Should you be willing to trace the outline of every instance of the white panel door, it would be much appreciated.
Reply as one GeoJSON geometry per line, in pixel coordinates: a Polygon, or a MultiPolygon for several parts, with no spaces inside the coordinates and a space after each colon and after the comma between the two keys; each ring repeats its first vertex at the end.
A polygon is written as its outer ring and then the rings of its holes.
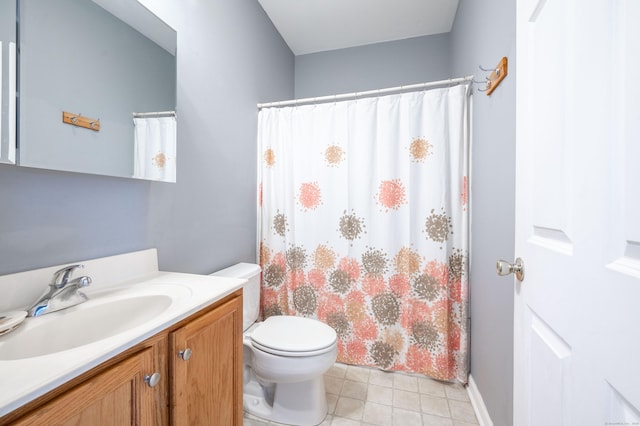
{"type": "Polygon", "coordinates": [[[516,254],[526,263],[523,282],[515,280],[514,337],[514,426],[588,425],[640,425],[640,4],[640,0],[518,0],[517,15],[516,254]]]}

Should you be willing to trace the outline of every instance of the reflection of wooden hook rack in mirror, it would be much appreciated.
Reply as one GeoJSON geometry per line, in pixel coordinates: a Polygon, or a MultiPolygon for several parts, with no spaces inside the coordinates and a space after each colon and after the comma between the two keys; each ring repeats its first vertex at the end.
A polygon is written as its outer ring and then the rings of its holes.
{"type": "Polygon", "coordinates": [[[62,121],[65,123],[85,128],[96,131],[100,131],[100,120],[81,116],[82,115],[67,112],[63,112],[62,121]]]}

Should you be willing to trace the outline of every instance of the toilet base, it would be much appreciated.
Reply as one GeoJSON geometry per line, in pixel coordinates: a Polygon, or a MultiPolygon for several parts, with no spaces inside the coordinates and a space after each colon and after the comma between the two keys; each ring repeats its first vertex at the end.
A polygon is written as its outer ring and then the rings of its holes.
{"type": "Polygon", "coordinates": [[[314,426],[320,424],[326,416],[328,410],[323,377],[321,376],[310,380],[294,383],[285,383],[262,385],[254,380],[244,384],[243,405],[245,411],[255,416],[280,423],[298,426],[314,426]]]}

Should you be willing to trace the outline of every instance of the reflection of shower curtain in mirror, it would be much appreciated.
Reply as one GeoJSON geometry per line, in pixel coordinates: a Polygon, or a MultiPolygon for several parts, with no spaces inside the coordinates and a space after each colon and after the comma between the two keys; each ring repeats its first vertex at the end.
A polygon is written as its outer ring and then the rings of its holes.
{"type": "Polygon", "coordinates": [[[261,204],[259,224],[260,260],[263,270],[262,308],[264,316],[284,314],[317,318],[333,327],[338,335],[338,360],[346,363],[422,373],[438,379],[467,381],[468,289],[468,208],[467,197],[469,136],[468,125],[469,85],[341,102],[284,108],[269,108],[260,110],[258,135],[260,162],[261,204]]]}
{"type": "Polygon", "coordinates": [[[135,128],[134,161],[134,177],[139,178],[172,182],[176,182],[176,146],[177,132],[176,117],[137,117],[133,119],[135,128]]]}

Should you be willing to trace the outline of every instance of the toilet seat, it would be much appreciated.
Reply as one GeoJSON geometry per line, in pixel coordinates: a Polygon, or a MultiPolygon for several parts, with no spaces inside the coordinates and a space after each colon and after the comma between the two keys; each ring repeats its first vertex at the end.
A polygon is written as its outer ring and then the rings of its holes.
{"type": "Polygon", "coordinates": [[[276,355],[294,357],[310,356],[322,354],[333,350],[337,340],[337,336],[335,330],[329,326],[317,320],[302,317],[290,316],[273,316],[268,318],[250,333],[250,338],[254,347],[263,351],[276,355]]]}

